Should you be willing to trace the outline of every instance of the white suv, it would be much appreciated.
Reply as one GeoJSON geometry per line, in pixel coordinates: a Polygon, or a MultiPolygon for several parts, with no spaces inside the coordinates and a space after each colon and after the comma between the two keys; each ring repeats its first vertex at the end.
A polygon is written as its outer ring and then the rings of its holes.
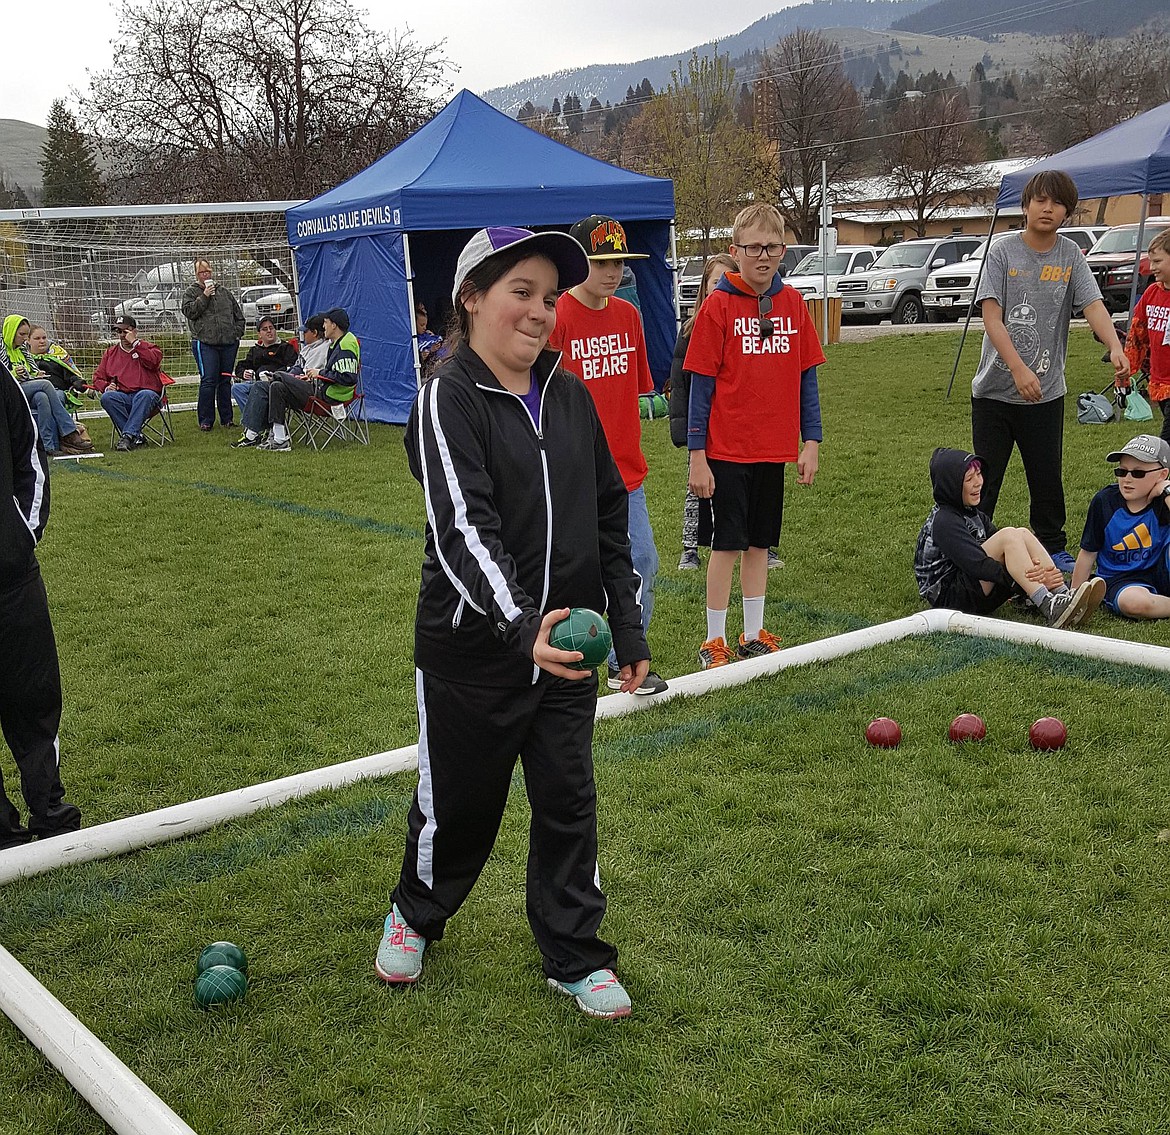
{"type": "MultiPolygon", "coordinates": [[[[869,268],[882,250],[874,246],[860,246],[840,245],[835,252],[828,257],[827,268],[828,279],[827,284],[829,295],[835,295],[837,283],[841,277],[861,272],[869,268]]],[[[785,284],[794,288],[806,296],[820,297],[825,283],[825,278],[820,251],[806,255],[783,280],[785,284]]]]}

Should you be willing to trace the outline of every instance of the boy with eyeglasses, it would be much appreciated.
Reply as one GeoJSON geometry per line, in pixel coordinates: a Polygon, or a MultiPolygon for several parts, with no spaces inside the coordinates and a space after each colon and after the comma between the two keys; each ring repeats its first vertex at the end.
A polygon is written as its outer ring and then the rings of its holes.
{"type": "Polygon", "coordinates": [[[769,550],[778,543],[783,515],[785,465],[796,462],[799,485],[811,485],[817,472],[822,434],[816,367],[826,361],[801,294],[784,285],[777,271],[785,250],[785,224],[772,205],[754,203],[735,217],[731,252],[739,271],[727,273],[705,300],[695,320],[683,368],[692,374],[688,418],[689,486],[698,498],[713,500],[714,525],[706,585],[706,636],[698,654],[703,670],[780,650],[779,639],[763,627],[769,550]],[[743,599],[744,629],[734,650],[726,642],[727,611],[737,558],[743,599]]]}
{"type": "Polygon", "coordinates": [[[1105,605],[1115,613],[1133,619],[1170,618],[1170,512],[1166,496],[1170,493],[1170,443],[1159,437],[1145,433],[1132,439],[1120,450],[1109,453],[1105,460],[1118,463],[1113,471],[1118,481],[1097,492],[1090,505],[1072,578],[1073,587],[1096,571],[1106,582],[1105,605]]]}

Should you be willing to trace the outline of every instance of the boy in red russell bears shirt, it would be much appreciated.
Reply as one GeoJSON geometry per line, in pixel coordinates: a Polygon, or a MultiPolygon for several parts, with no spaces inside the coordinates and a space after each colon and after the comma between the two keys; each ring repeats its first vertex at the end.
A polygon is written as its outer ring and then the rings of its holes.
{"type": "Polygon", "coordinates": [[[785,463],[796,462],[799,484],[811,485],[816,474],[822,435],[816,369],[825,359],[801,293],[783,285],[777,271],[785,250],[785,223],[773,205],[759,204],[746,207],[735,218],[731,251],[740,271],[726,274],[698,311],[684,365],[692,375],[688,421],[689,483],[696,496],[713,500],[714,528],[707,577],[707,633],[698,655],[703,670],[779,650],[779,640],[763,628],[768,549],[779,542],[783,508],[785,463]],[[734,567],[739,557],[745,628],[734,651],[726,644],[726,619],[734,567]]]}
{"type": "MultiPolygon", "coordinates": [[[[568,233],[582,245],[591,265],[588,279],[560,296],[556,309],[556,323],[548,347],[562,351],[560,365],[583,380],[593,398],[610,450],[628,491],[629,531],[633,564],[641,583],[638,597],[642,610],[643,631],[648,635],[658,557],[649,519],[643,485],[648,469],[642,450],[639,396],[653,390],[641,319],[635,305],[616,297],[626,259],[648,259],[646,254],[630,254],[623,226],[612,218],[593,215],[574,224],[568,233]]],[[[646,696],[664,691],[668,685],[652,670],[634,693],[646,696]]],[[[616,657],[610,652],[608,682],[610,689],[622,688],[616,657]]]]}
{"type": "Polygon", "coordinates": [[[1148,251],[1151,269],[1154,279],[1136,304],[1129,326],[1125,349],[1133,374],[1146,367],[1149,377],[1149,397],[1158,403],[1163,415],[1161,438],[1170,442],[1170,229],[1161,232],[1151,240],[1148,251]]]}

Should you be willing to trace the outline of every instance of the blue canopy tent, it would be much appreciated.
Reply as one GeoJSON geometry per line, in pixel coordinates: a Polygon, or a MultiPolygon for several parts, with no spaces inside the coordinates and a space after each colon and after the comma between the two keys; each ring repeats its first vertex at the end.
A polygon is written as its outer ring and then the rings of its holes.
{"type": "MultiPolygon", "coordinates": [[[[1005,176],[997,196],[989,236],[993,233],[999,209],[1018,202],[1023,188],[1032,175],[1048,170],[1064,170],[1074,179],[1081,200],[1136,194],[1142,195],[1142,209],[1136,245],[1129,309],[1135,304],[1138,279],[1138,265],[1144,246],[1144,231],[1150,195],[1170,192],[1170,103],[1165,103],[1073,146],[1005,176]]],[[[969,308],[947,394],[949,398],[973,311],[969,308]]]]}
{"type": "Polygon", "coordinates": [[[426,304],[432,329],[439,329],[451,309],[450,295],[458,253],[474,231],[489,224],[562,229],[595,212],[616,217],[625,225],[631,251],[649,253],[650,259],[633,261],[652,372],[659,387],[668,376],[677,327],[672,273],[666,259],[673,238],[674,194],[671,180],[644,176],[601,162],[532,131],[464,89],[430,122],[377,162],[327,193],[286,212],[289,243],[295,251],[301,316],[335,306],[346,307],[361,342],[367,411],[374,420],[404,423],[417,388],[419,374],[414,313],[416,297],[426,304]]]}

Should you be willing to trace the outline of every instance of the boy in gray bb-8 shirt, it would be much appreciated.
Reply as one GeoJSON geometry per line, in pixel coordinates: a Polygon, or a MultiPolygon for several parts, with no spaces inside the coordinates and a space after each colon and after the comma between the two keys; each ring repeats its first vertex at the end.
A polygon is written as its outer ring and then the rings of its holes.
{"type": "Polygon", "coordinates": [[[972,386],[972,449],[984,457],[982,511],[992,518],[1013,446],[1019,447],[1030,493],[1030,526],[1062,572],[1072,572],[1075,562],[1066,550],[1065,513],[1062,467],[1066,348],[1072,311],[1081,308],[1093,331],[1109,349],[1116,376],[1123,379],[1130,372],[1125,354],[1080,247],[1057,231],[1079,200],[1075,183],[1062,171],[1046,171],[1031,177],[1020,196],[1026,227],[990,245],[976,297],[985,326],[982,354],[972,386]]]}

